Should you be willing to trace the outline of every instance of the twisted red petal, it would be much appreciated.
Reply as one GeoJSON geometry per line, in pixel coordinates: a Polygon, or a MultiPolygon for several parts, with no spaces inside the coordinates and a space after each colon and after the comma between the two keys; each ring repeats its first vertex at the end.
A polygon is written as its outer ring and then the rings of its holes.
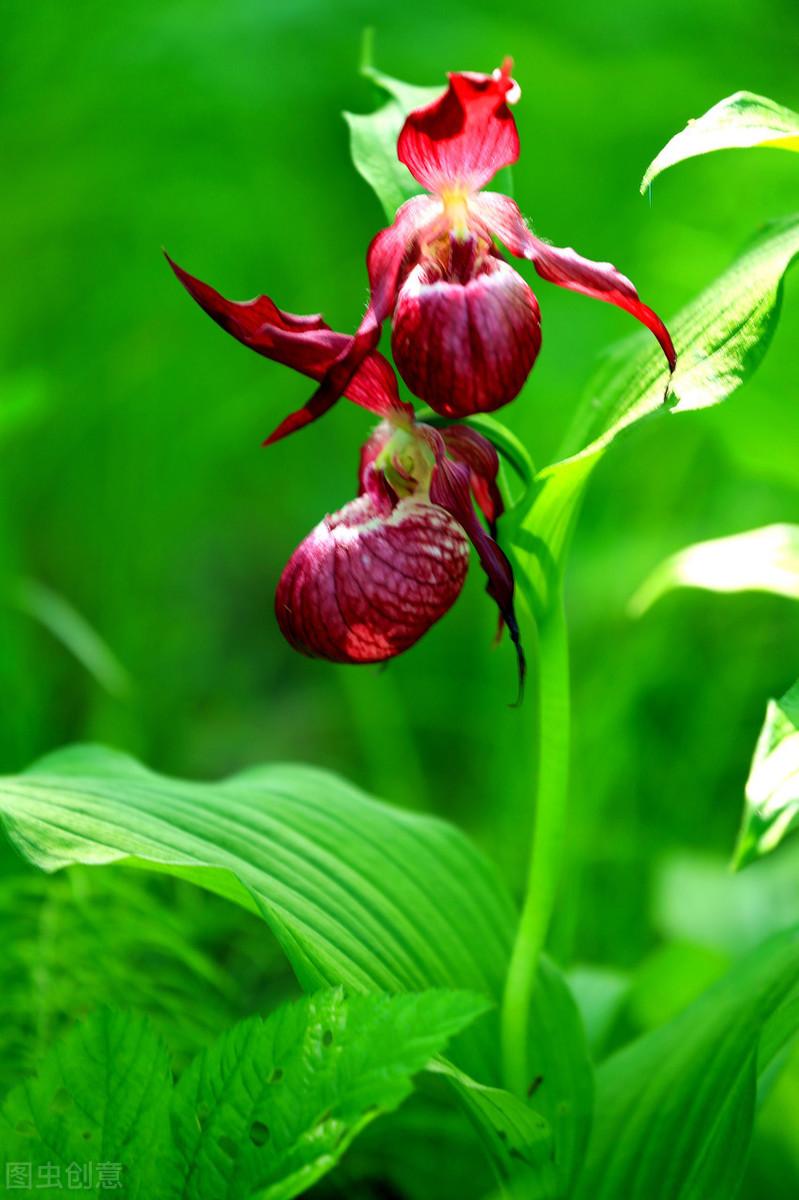
{"type": "MultiPolygon", "coordinates": [[[[167,260],[177,277],[192,297],[214,321],[239,341],[263,356],[290,367],[315,380],[322,379],[331,366],[352,342],[350,336],[332,331],[319,315],[300,316],[281,311],[269,297],[263,295],[246,302],[229,301],[213,288],[187,273],[167,255],[167,260]]],[[[345,394],[351,401],[379,415],[399,413],[412,417],[413,407],[400,401],[394,372],[385,358],[376,352],[365,356],[347,383],[345,394]]],[[[301,409],[287,417],[267,440],[271,443],[316,419],[329,409],[337,399],[335,395],[315,402],[315,396],[301,409]]]]}
{"type": "Polygon", "coordinates": [[[471,202],[474,212],[514,255],[529,259],[540,277],[558,285],[613,304],[627,311],[652,331],[662,348],[672,373],[676,365],[676,355],[668,329],[654,311],[642,303],[633,284],[610,263],[592,261],[581,256],[571,248],[560,249],[549,245],[534,236],[528,228],[518,207],[512,199],[498,193],[482,193],[471,202]]]}
{"type": "Polygon", "coordinates": [[[282,575],[276,592],[275,609],[280,629],[293,647],[309,656],[350,663],[381,662],[409,648],[451,607],[461,590],[468,567],[468,541],[459,524],[443,508],[415,498],[402,499],[387,516],[376,507],[370,495],[364,494],[321,522],[294,552],[282,575]]]}
{"type": "Polygon", "coordinates": [[[438,100],[409,114],[398,138],[398,156],[422,186],[434,193],[459,190],[470,192],[479,190],[504,166],[514,163],[519,156],[519,140],[515,122],[508,107],[508,95],[518,96],[518,88],[510,76],[511,62],[507,60],[503,67],[492,75],[469,73],[450,73],[448,88],[438,100]]]}
{"type": "Polygon", "coordinates": [[[504,504],[497,482],[499,458],[495,447],[485,436],[466,425],[454,425],[441,430],[447,450],[452,457],[466,464],[470,470],[470,485],[473,496],[489,525],[489,531],[495,541],[497,537],[497,521],[504,511],[504,504]]]}
{"type": "Polygon", "coordinates": [[[481,565],[488,579],[487,592],[495,600],[515,647],[517,655],[520,700],[526,672],[526,662],[520,638],[520,632],[514,609],[514,578],[510,562],[496,541],[485,530],[475,512],[470,492],[470,469],[465,463],[452,461],[446,458],[444,438],[437,431],[427,426],[417,426],[420,432],[432,447],[436,456],[436,463],[430,485],[430,500],[450,513],[463,528],[477,551],[481,565]]]}

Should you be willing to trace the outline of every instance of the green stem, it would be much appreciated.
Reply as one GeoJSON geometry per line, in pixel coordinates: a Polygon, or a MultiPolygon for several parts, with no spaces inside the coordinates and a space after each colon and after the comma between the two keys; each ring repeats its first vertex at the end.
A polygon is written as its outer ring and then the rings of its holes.
{"type": "Polygon", "coordinates": [[[568,784],[570,719],[568,641],[560,590],[538,626],[538,660],[537,687],[538,755],[536,797],[526,895],[508,970],[501,1017],[502,1053],[506,1088],[520,1095],[527,1094],[527,1042],[531,1001],[539,959],[545,944],[560,877],[565,831],[568,784]]]}

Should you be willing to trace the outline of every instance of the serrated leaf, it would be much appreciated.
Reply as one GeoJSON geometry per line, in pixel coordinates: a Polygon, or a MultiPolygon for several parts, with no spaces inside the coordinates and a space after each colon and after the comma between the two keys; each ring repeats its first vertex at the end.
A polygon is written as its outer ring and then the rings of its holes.
{"type": "Polygon", "coordinates": [[[768,98],[745,91],[739,91],[716,104],[700,117],[689,121],[686,128],[671,138],[647,169],[640,186],[642,194],[655,177],[678,162],[718,150],[736,148],[768,147],[799,151],[799,115],[768,98]]]}
{"type": "Polygon", "coordinates": [[[677,368],[672,380],[669,406],[664,403],[667,378],[660,351],[645,335],[627,340],[605,359],[583,399],[567,443],[568,457],[538,472],[529,505],[516,509],[513,542],[522,587],[534,612],[546,612],[557,595],[566,550],[587,481],[608,448],[621,433],[643,419],[659,413],[676,413],[720,404],[748,377],[764,356],[778,319],[783,276],[799,253],[799,217],[795,216],[767,225],[731,267],[669,323],[678,353],[677,368]]]}
{"type": "Polygon", "coordinates": [[[799,824],[799,681],[779,700],[769,700],[765,721],[757,744],[745,791],[745,806],[742,829],[733,863],[738,869],[776,848],[787,834],[799,824]]]}
{"type": "Polygon", "coordinates": [[[12,1090],[0,1111],[0,1145],[5,1173],[9,1164],[30,1165],[31,1195],[45,1194],[53,1200],[65,1200],[79,1191],[84,1196],[107,1195],[110,1189],[127,1200],[153,1200],[167,1183],[166,1155],[169,1143],[169,1103],[172,1085],[168,1054],[146,1020],[130,1014],[101,1010],[60,1040],[43,1060],[35,1077],[12,1090]]]}
{"type": "Polygon", "coordinates": [[[779,935],[736,964],[729,974],[674,1020],[614,1054],[599,1068],[596,1116],[587,1165],[576,1194],[578,1200],[700,1200],[713,1196],[733,1197],[739,1187],[747,1154],[756,1100],[757,1079],[775,1052],[797,1029],[796,989],[799,984],[799,931],[795,929],[779,935]]]}
{"type": "Polygon", "coordinates": [[[233,1027],[195,1061],[176,1087],[172,1113],[175,1143],[173,1200],[203,1200],[207,1197],[270,1200],[288,1200],[303,1193],[336,1165],[356,1136],[376,1118],[397,1108],[412,1090],[412,1077],[443,1049],[448,1039],[485,1011],[485,1000],[465,993],[434,991],[413,995],[357,995],[347,998],[336,988],[284,1006],[265,1020],[256,1016],[233,1027]]]}
{"type": "Polygon", "coordinates": [[[676,553],[657,566],[631,599],[629,609],[632,616],[640,616],[665,594],[678,588],[693,588],[725,593],[745,591],[761,591],[799,599],[799,525],[776,524],[734,535],[694,544],[676,553]]]}

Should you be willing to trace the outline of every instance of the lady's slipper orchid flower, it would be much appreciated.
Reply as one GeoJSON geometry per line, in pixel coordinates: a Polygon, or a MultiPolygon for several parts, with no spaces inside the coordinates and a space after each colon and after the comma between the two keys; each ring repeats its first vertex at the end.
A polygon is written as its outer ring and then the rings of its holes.
{"type": "MultiPolygon", "coordinates": [[[[496,448],[477,431],[461,425],[438,430],[415,420],[412,406],[400,401],[395,374],[386,359],[374,350],[364,357],[346,387],[347,398],[384,418],[362,448],[359,472],[359,497],[325,518],[297,548],[283,572],[276,594],[277,623],[292,646],[311,656],[352,663],[381,662],[414,644],[454,603],[465,580],[470,540],[488,579],[487,591],[494,601],[517,649],[520,681],[525,670],[514,606],[514,583],[511,566],[496,540],[496,524],[504,509],[497,484],[499,464],[496,448]],[[487,531],[474,509],[475,501],[488,526],[487,531]]],[[[319,380],[326,375],[350,339],[331,330],[319,316],[298,316],[281,311],[266,295],[243,303],[228,300],[168,260],[188,292],[218,324],[256,352],[319,380]]],[[[285,419],[266,441],[271,443],[316,419],[321,412],[310,404],[285,419]]]]}
{"type": "Polygon", "coordinates": [[[366,256],[371,300],[358,331],[322,383],[311,404],[328,407],[345,388],[357,366],[377,344],[383,322],[393,315],[392,349],[397,368],[410,389],[439,413],[456,417],[501,407],[517,396],[535,360],[541,344],[540,313],[534,293],[520,275],[504,261],[495,244],[495,237],[515,256],[529,259],[542,279],[626,309],[654,333],[673,372],[676,359],[671,337],[660,318],[640,301],[634,285],[611,264],[587,260],[571,249],[558,249],[533,236],[513,199],[483,189],[500,168],[516,163],[519,153],[519,135],[509,107],[521,93],[511,76],[511,59],[491,75],[452,73],[448,88],[438,100],[409,114],[398,137],[397,155],[428,194],[414,197],[401,206],[392,225],[376,235],[366,256]]]}

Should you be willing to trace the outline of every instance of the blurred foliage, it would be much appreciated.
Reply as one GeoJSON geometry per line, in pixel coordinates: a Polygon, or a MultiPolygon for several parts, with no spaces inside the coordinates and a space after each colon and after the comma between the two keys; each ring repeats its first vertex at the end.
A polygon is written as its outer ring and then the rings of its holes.
{"type": "MultiPolygon", "coordinates": [[[[98,737],[138,754],[154,768],[190,777],[219,776],[258,761],[299,758],[336,769],[391,801],[444,813],[469,829],[515,882],[521,879],[529,791],[526,710],[513,710],[510,651],[491,647],[494,619],[476,569],[457,608],[418,648],[383,672],[337,668],[296,657],[281,640],[271,613],[273,589],[290,550],[323,514],[350,498],[366,416],[342,404],[321,424],[267,452],[259,439],[307,394],[301,380],[232,344],[186,301],[160,258],[160,246],[234,297],[267,291],[292,312],[323,312],[336,327],[353,328],[365,302],[364,247],[384,219],[372,194],[350,165],[343,110],[368,111],[375,89],[357,74],[361,29],[376,25],[376,60],[386,72],[428,86],[453,67],[489,69],[511,52],[524,96],[516,109],[524,152],[514,172],[515,195],[541,235],[620,265],[664,316],[676,311],[722,270],[758,226],[797,207],[797,157],[758,150],[696,158],[656,181],[649,204],[636,191],[645,166],[670,136],[725,95],[745,87],[796,110],[799,25],[794,0],[731,7],[720,0],[537,8],[522,3],[373,6],[362,0],[276,2],[185,0],[12,4],[4,8],[0,116],[6,182],[0,197],[0,251],[8,279],[0,338],[0,592],[30,577],[74,607],[126,666],[134,685],[126,697],[110,696],[47,631],[13,606],[0,606],[0,769],[11,771],[66,741],[98,737]]],[[[781,695],[797,677],[799,612],[781,597],[672,594],[636,624],[625,616],[630,594],[656,564],[683,545],[797,517],[799,279],[788,277],[781,326],[759,373],[722,408],[639,429],[602,463],[586,500],[568,578],[576,722],[570,858],[552,949],[563,960],[629,973],[687,932],[664,928],[654,904],[664,861],[699,852],[726,858],[735,838],[743,786],[767,695],[781,695]]],[[[81,974],[81,955],[63,955],[40,993],[55,1014],[106,1000],[104,972],[136,974],[141,952],[180,973],[182,1001],[171,1022],[191,1041],[228,1019],[229,945],[246,936],[246,913],[217,918],[223,902],[203,897],[178,910],[214,979],[191,997],[199,963],[182,965],[174,928],[169,946],[138,951],[126,936],[99,949],[104,970],[81,974]]],[[[626,315],[539,283],[545,349],[519,401],[503,414],[539,464],[553,457],[598,353],[631,330],[626,315]]],[[[799,1181],[799,1137],[791,1120],[799,1084],[796,1056],[769,1098],[745,1197],[794,1195],[799,1181]]],[[[67,898],[67,877],[31,883],[7,851],[0,867],[42,910],[67,898]]],[[[673,950],[648,975],[662,992],[683,993],[687,958],[673,950]]],[[[161,899],[162,880],[135,881],[141,898],[109,900],[115,921],[161,899]]],[[[241,1010],[275,1001],[248,953],[241,1010]]],[[[632,1010],[642,1022],[658,1009],[639,982],[632,1010]]],[[[729,881],[733,905],[750,904],[746,874],[729,881]]],[[[786,850],[751,869],[766,886],[786,850]]],[[[698,918],[707,900],[701,883],[691,910],[698,918]]],[[[134,991],[132,1000],[147,1009],[158,999],[134,991]]]]}

